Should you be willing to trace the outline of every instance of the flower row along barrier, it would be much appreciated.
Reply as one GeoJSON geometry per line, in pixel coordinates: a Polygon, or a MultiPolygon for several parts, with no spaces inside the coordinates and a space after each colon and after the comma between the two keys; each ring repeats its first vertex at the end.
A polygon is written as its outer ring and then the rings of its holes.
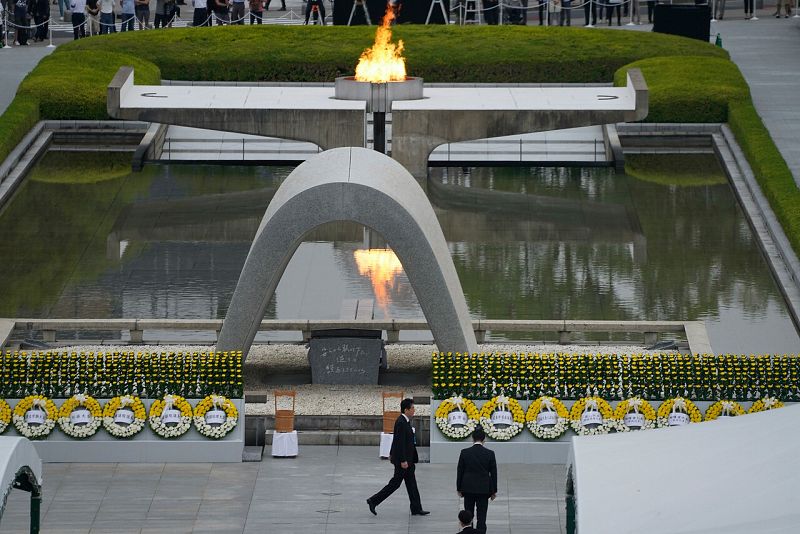
{"type": "Polygon", "coordinates": [[[46,439],[57,425],[65,435],[78,439],[90,438],[102,427],[112,436],[119,439],[129,439],[141,432],[147,422],[155,434],[164,439],[178,438],[186,433],[193,423],[201,435],[213,439],[222,439],[238,425],[239,413],[234,403],[225,396],[213,394],[205,397],[192,407],[189,401],[179,395],[167,394],[153,402],[148,414],[142,399],[134,395],[115,396],[102,405],[94,397],[84,394],[76,394],[67,399],[58,407],[50,398],[40,395],[29,395],[19,400],[13,408],[6,400],[0,398],[0,435],[13,424],[19,434],[30,439],[46,439]]]}
{"type": "Polygon", "coordinates": [[[128,395],[155,399],[170,395],[192,398],[201,398],[211,395],[222,395],[232,399],[243,397],[242,352],[149,352],[117,351],[93,353],[78,352],[38,351],[31,352],[19,351],[0,354],[0,398],[21,398],[31,396],[51,398],[66,398],[78,395],[106,398],[128,395]]]}
{"type": "Polygon", "coordinates": [[[656,410],[648,400],[636,396],[621,400],[613,410],[610,403],[601,397],[589,396],[577,399],[569,409],[556,397],[542,396],[534,400],[525,411],[518,401],[501,394],[486,401],[479,410],[474,401],[459,395],[442,400],[435,412],[434,417],[438,428],[448,440],[461,440],[467,438],[478,425],[482,426],[489,437],[497,441],[508,441],[521,432],[525,426],[539,440],[556,440],[570,428],[578,435],[596,435],[614,432],[642,431],[655,428],[680,426],[714,420],[723,417],[731,417],[780,408],[784,403],[773,397],[764,397],[755,401],[748,411],[736,400],[724,399],[712,403],[703,414],[691,400],[680,396],[664,400],[656,410]]]}
{"type": "Polygon", "coordinates": [[[520,400],[531,400],[546,396],[563,399],[594,397],[620,401],[633,397],[654,400],[662,400],[679,397],[691,400],[716,401],[720,400],[751,401],[767,397],[785,401],[800,401],[800,358],[796,355],[699,355],[671,353],[653,354],[479,353],[432,353],[432,393],[437,400],[458,396],[472,398],[491,398],[501,393],[520,400]]]}

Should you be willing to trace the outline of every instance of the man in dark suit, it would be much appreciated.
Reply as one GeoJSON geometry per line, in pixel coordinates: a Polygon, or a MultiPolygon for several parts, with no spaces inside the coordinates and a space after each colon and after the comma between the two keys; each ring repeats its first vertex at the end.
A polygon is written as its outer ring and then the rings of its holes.
{"type": "Polygon", "coordinates": [[[472,526],[473,515],[472,512],[465,510],[461,510],[458,515],[459,525],[461,529],[457,534],[475,534],[478,532],[472,526]]]}
{"type": "Polygon", "coordinates": [[[464,498],[464,510],[475,514],[477,518],[476,531],[482,534],[486,534],[486,518],[489,499],[494,500],[497,492],[497,466],[494,452],[482,446],[486,436],[482,427],[478,426],[472,434],[473,446],[461,451],[457,469],[457,493],[464,498]]]}
{"type": "Polygon", "coordinates": [[[392,443],[390,451],[390,460],[394,467],[394,472],[393,476],[386,486],[367,500],[370,512],[377,516],[376,507],[387,498],[405,482],[410,502],[411,515],[427,515],[431,512],[423,510],[415,476],[415,466],[418,461],[414,429],[410,422],[415,412],[413,399],[407,398],[401,401],[401,414],[397,419],[394,426],[392,443]]]}

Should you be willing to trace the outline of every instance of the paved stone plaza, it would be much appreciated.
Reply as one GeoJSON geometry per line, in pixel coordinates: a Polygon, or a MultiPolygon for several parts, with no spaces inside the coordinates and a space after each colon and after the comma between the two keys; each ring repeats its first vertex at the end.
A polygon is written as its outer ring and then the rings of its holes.
{"type": "MultiPolygon", "coordinates": [[[[42,532],[56,534],[100,533],[115,534],[140,533],[227,532],[271,534],[329,533],[383,533],[451,534],[458,531],[455,519],[460,505],[455,492],[455,465],[418,464],[417,477],[424,508],[432,513],[425,517],[410,516],[406,492],[402,487],[378,508],[378,517],[370,515],[364,500],[388,482],[392,468],[388,462],[377,459],[377,447],[347,447],[303,446],[297,459],[274,459],[266,455],[261,463],[222,464],[45,464],[42,532]]],[[[564,500],[565,473],[563,465],[500,465],[499,470],[500,491],[489,509],[488,531],[493,534],[531,532],[539,534],[565,533],[564,500]]],[[[29,493],[13,490],[0,526],[0,533],[28,533],[29,493]]]]}

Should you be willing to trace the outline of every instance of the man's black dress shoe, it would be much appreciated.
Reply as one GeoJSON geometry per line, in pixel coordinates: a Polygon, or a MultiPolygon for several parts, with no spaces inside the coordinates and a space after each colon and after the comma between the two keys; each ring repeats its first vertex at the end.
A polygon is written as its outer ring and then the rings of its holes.
{"type": "Polygon", "coordinates": [[[372,500],[368,499],[366,501],[368,505],[369,509],[369,510],[373,515],[377,515],[375,505],[370,501],[372,500]]]}
{"type": "Polygon", "coordinates": [[[429,515],[430,513],[429,511],[421,510],[420,511],[414,512],[412,512],[412,515],[421,515],[419,516],[429,515]]]}

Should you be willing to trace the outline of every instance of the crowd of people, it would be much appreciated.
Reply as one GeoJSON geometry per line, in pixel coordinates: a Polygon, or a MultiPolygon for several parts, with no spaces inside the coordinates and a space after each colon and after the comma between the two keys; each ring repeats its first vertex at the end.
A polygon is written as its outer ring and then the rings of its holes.
{"type": "MultiPolygon", "coordinates": [[[[528,24],[528,8],[538,10],[538,23],[571,26],[573,9],[583,9],[585,23],[593,25],[605,19],[611,26],[615,16],[617,25],[621,25],[623,17],[628,17],[630,5],[638,8],[639,0],[451,0],[451,8],[455,13],[457,22],[476,22],[478,16],[482,16],[484,22],[490,25],[502,23],[528,24]],[[505,7],[505,13],[500,9],[500,1],[505,7]]],[[[97,34],[105,34],[143,29],[172,27],[177,17],[181,15],[181,5],[187,5],[183,0],[157,0],[151,14],[151,0],[52,0],[57,6],[62,20],[72,24],[74,39],[97,34]]],[[[217,25],[244,24],[249,15],[249,24],[262,24],[265,11],[269,11],[272,0],[188,0],[191,4],[193,26],[211,26],[215,20],[217,25]]],[[[14,30],[15,44],[25,46],[31,38],[34,42],[47,40],[51,12],[50,0],[0,0],[0,4],[6,14],[4,19],[14,30]]],[[[305,0],[305,25],[311,20],[326,24],[326,12],[324,0],[305,0]]],[[[778,18],[792,16],[792,0],[776,0],[776,11],[773,15],[778,18]]],[[[725,14],[726,0],[711,0],[714,18],[722,20],[725,14]]],[[[750,19],[754,13],[754,0],[744,0],[744,19],[750,19]]],[[[656,0],[646,0],[648,24],[653,22],[656,0]]],[[[279,11],[287,10],[285,0],[281,0],[279,11]]]]}

